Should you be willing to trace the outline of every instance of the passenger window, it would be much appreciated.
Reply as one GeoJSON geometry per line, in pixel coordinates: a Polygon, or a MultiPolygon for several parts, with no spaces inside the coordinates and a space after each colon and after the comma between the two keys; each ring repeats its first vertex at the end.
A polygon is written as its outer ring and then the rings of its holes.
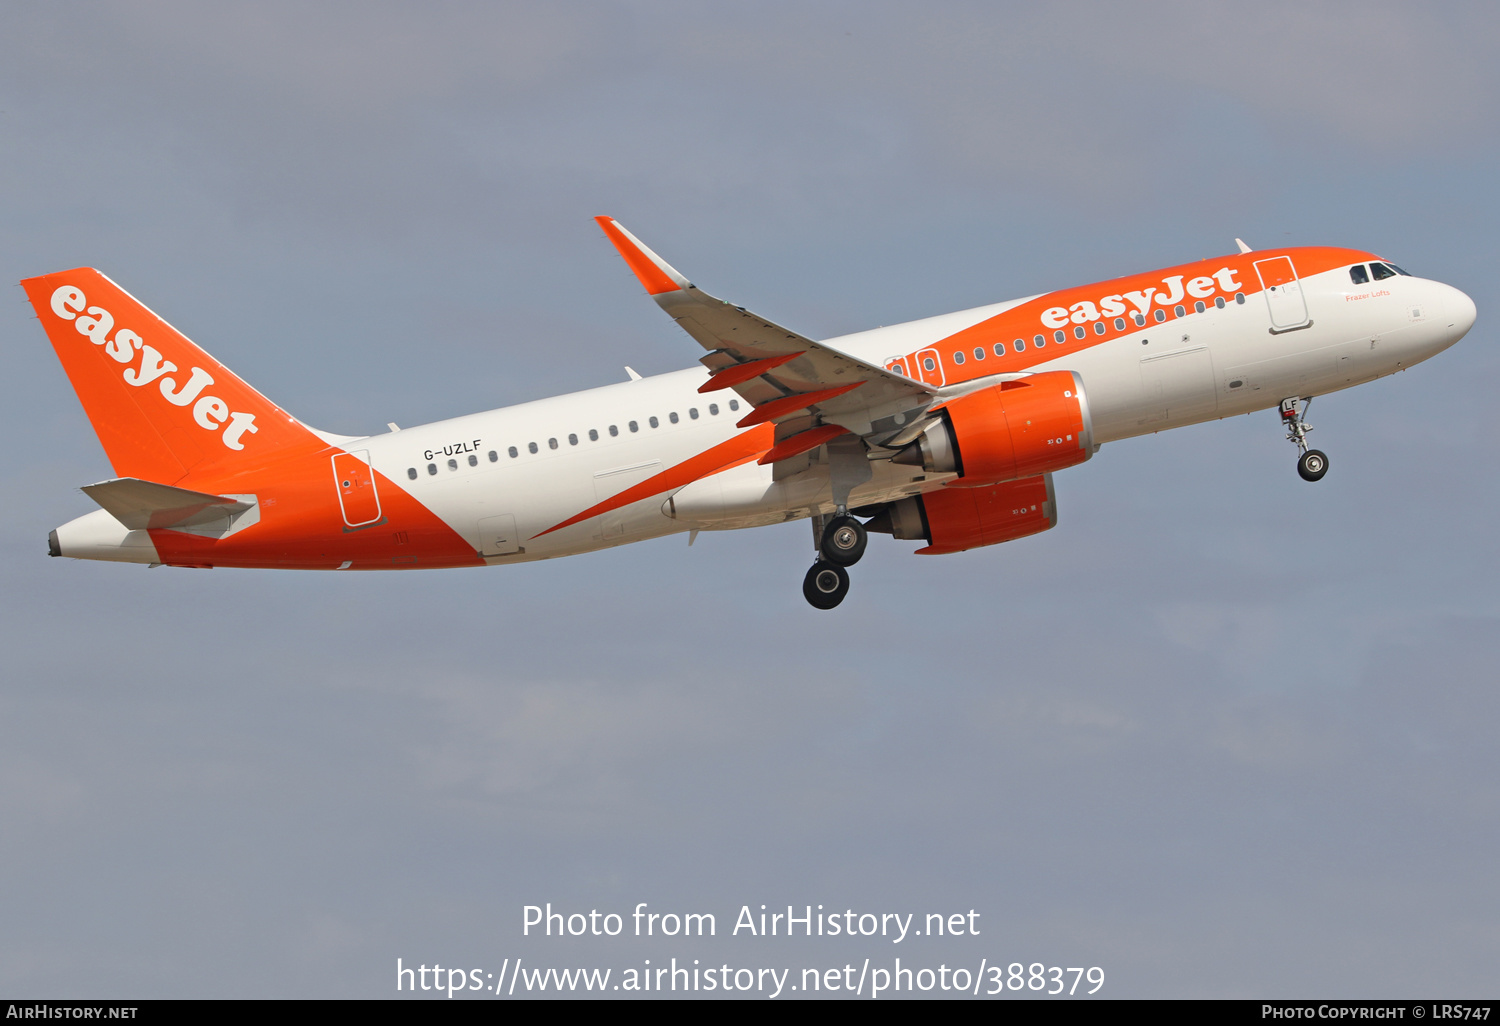
{"type": "Polygon", "coordinates": [[[973,351],[973,355],[976,360],[983,360],[986,354],[982,347],[976,347],[973,351]]]}
{"type": "Polygon", "coordinates": [[[658,417],[652,416],[648,420],[649,426],[656,429],[659,425],[658,417]]]}
{"type": "Polygon", "coordinates": [[[488,460],[493,463],[498,461],[498,454],[495,450],[488,451],[488,460]]]}
{"type": "Polygon", "coordinates": [[[1066,336],[1064,331],[1060,329],[1054,332],[1054,341],[1059,344],[1065,343],[1066,336]]]}
{"type": "Polygon", "coordinates": [[[589,441],[598,441],[599,437],[597,429],[589,429],[589,441]]]}
{"type": "Polygon", "coordinates": [[[458,464],[456,459],[450,459],[446,462],[451,472],[452,471],[456,471],[458,468],[458,464]]]}
{"type": "Polygon", "coordinates": [[[720,413],[717,404],[710,404],[708,408],[710,415],[716,416],[720,413]]]}
{"type": "Polygon", "coordinates": [[[1226,305],[1223,296],[1217,296],[1214,301],[1216,308],[1221,310],[1225,308],[1226,305]]]}
{"type": "Polygon", "coordinates": [[[427,467],[429,475],[437,475],[437,467],[435,463],[429,463],[427,467]]]}
{"type": "Polygon", "coordinates": [[[471,454],[468,458],[468,464],[472,467],[476,467],[478,464],[478,459],[477,455],[471,454]]]}
{"type": "Polygon", "coordinates": [[[518,452],[517,447],[513,446],[509,446],[507,451],[510,458],[518,458],[518,452]]]}
{"type": "Polygon", "coordinates": [[[570,445],[576,446],[578,443],[578,437],[575,433],[571,433],[567,436],[570,445]]]}
{"type": "Polygon", "coordinates": [[[1158,309],[1153,312],[1156,322],[1164,322],[1166,318],[1165,310],[1158,309]]]}
{"type": "Polygon", "coordinates": [[[637,422],[632,420],[628,422],[628,426],[629,430],[633,433],[638,432],[639,428],[637,422]]]}
{"type": "Polygon", "coordinates": [[[1244,293],[1236,293],[1235,298],[1234,296],[1236,304],[1242,305],[1246,302],[1244,293]]]}
{"type": "Polygon", "coordinates": [[[699,413],[697,408],[690,408],[688,412],[690,419],[694,420],[699,419],[699,413]]]}
{"type": "Polygon", "coordinates": [[[1086,329],[1081,325],[1074,327],[1074,336],[1078,339],[1083,339],[1086,335],[1086,329]]]}
{"type": "Polygon", "coordinates": [[[675,411],[669,413],[669,422],[673,424],[679,423],[679,415],[675,411]]]}
{"type": "Polygon", "coordinates": [[[1107,331],[1104,322],[1100,321],[1094,323],[1094,331],[1096,335],[1103,335],[1107,331]]]}
{"type": "Polygon", "coordinates": [[[952,355],[953,362],[957,365],[961,365],[965,362],[965,358],[963,352],[954,352],[952,355]]]}
{"type": "Polygon", "coordinates": [[[1369,283],[1369,278],[1365,265],[1353,265],[1350,269],[1351,282],[1356,285],[1361,285],[1369,283]]]}
{"type": "Polygon", "coordinates": [[[414,480],[418,479],[418,473],[415,467],[413,467],[408,469],[408,475],[409,479],[414,480]]]}
{"type": "Polygon", "coordinates": [[[1012,344],[1014,351],[1018,353],[1023,352],[1027,346],[1023,339],[1015,339],[1012,344]]]}
{"type": "Polygon", "coordinates": [[[737,400],[730,400],[728,404],[730,411],[738,411],[739,407],[739,404],[737,400]]]}
{"type": "Polygon", "coordinates": [[[1004,342],[994,343],[994,351],[996,356],[1004,356],[1006,352],[1006,348],[1004,342]]]}
{"type": "Polygon", "coordinates": [[[1381,280],[1395,276],[1396,272],[1386,265],[1378,262],[1373,262],[1370,266],[1374,280],[1381,280]]]}
{"type": "Polygon", "coordinates": [[[535,441],[528,443],[528,451],[532,454],[537,454],[539,450],[538,444],[535,441]]]}
{"type": "Polygon", "coordinates": [[[1179,305],[1174,308],[1175,316],[1179,318],[1185,316],[1185,311],[1183,306],[1179,305]]]}
{"type": "Polygon", "coordinates": [[[608,430],[610,437],[617,437],[619,433],[618,427],[615,425],[610,425],[608,430]]]}
{"type": "Polygon", "coordinates": [[[1206,307],[1205,303],[1201,301],[1197,301],[1195,304],[1195,311],[1198,313],[1203,313],[1206,311],[1206,307]]]}
{"type": "Polygon", "coordinates": [[[558,440],[554,437],[548,439],[549,449],[556,450],[558,447],[558,440]]]}
{"type": "Polygon", "coordinates": [[[1145,325],[1146,321],[1145,315],[1137,311],[1133,316],[1134,321],[1137,326],[1140,327],[1145,325]]]}
{"type": "Polygon", "coordinates": [[[1034,336],[1033,343],[1038,348],[1045,346],[1045,336],[1040,334],[1034,336]]]}
{"type": "Polygon", "coordinates": [[[1120,331],[1125,330],[1125,322],[1123,318],[1116,318],[1114,322],[1115,330],[1120,331]]]}
{"type": "Polygon", "coordinates": [[[923,359],[923,365],[926,370],[930,372],[935,370],[936,366],[935,361],[929,357],[923,359]]]}

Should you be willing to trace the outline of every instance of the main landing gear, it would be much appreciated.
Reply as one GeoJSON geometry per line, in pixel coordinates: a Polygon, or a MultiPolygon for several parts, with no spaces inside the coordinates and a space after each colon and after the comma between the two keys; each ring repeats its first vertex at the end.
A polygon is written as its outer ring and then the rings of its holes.
{"type": "Polygon", "coordinates": [[[1299,475],[1305,480],[1311,482],[1320,480],[1328,470],[1328,457],[1322,451],[1308,448],[1305,435],[1314,429],[1304,421],[1306,411],[1310,408],[1311,398],[1303,400],[1297,397],[1283,399],[1280,405],[1280,415],[1283,423],[1287,428],[1287,439],[1297,446],[1300,453],[1297,465],[1299,475]]]}
{"type": "Polygon", "coordinates": [[[850,580],[846,568],[857,563],[864,553],[868,542],[868,534],[863,524],[840,508],[839,512],[825,524],[821,515],[813,516],[813,527],[819,557],[808,572],[804,580],[803,591],[808,602],[818,609],[832,609],[842,602],[849,590],[850,580]]]}

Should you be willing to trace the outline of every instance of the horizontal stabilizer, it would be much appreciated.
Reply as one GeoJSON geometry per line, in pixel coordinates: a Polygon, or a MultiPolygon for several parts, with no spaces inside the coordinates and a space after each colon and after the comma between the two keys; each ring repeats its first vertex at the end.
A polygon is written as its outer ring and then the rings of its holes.
{"type": "Polygon", "coordinates": [[[187,530],[215,526],[227,529],[235,518],[256,505],[252,499],[209,494],[133,478],[122,478],[85,486],[81,489],[129,530],[157,529],[187,530]]]}

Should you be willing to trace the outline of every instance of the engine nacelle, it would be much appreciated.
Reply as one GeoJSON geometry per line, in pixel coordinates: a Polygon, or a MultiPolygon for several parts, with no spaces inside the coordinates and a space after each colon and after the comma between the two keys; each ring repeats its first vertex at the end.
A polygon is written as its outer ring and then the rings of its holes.
{"type": "Polygon", "coordinates": [[[1036,374],[959,396],[937,410],[941,419],[929,426],[921,436],[893,459],[896,463],[922,466],[930,473],[959,473],[961,488],[1016,480],[1059,470],[1088,460],[1094,451],[1091,417],[1079,374],[1069,371],[1055,371],[1036,374]]]}
{"type": "Polygon", "coordinates": [[[869,531],[892,534],[899,539],[926,539],[928,546],[916,551],[920,554],[945,554],[1009,541],[1049,529],[1057,523],[1055,498],[1050,473],[1019,480],[971,487],[948,486],[891,503],[865,525],[869,531]]]}

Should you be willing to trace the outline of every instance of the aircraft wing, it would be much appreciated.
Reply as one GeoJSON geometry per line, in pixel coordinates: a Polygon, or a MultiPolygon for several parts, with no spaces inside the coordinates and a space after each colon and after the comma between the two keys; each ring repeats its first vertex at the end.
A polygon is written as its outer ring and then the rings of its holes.
{"type": "Polygon", "coordinates": [[[730,387],[754,407],[738,424],[743,427],[775,422],[777,446],[760,462],[770,464],[806,451],[847,431],[863,436],[872,433],[872,421],[899,416],[889,427],[907,422],[906,411],[924,410],[938,394],[936,388],[832,349],[748,311],[703,292],[613,219],[602,215],[595,219],[656,303],[708,351],[701,361],[714,375],[698,390],[704,393],[730,387]]]}

